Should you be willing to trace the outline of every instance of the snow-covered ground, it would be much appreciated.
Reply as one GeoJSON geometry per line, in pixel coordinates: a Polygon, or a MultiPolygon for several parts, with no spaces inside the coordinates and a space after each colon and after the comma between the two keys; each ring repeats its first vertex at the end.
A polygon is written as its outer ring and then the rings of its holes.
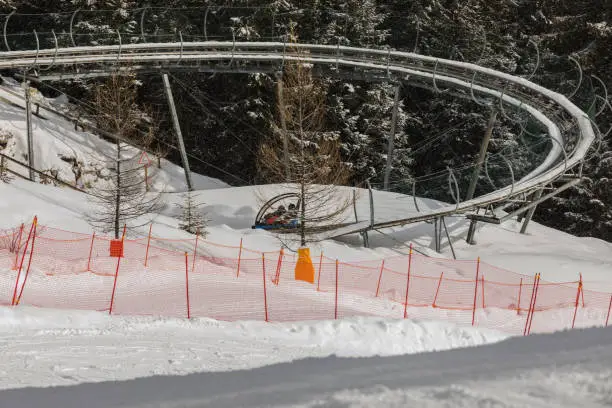
{"type": "Polygon", "coordinates": [[[206,371],[228,371],[253,368],[310,357],[343,356],[349,357],[398,355],[479,345],[504,339],[507,335],[495,331],[461,327],[443,322],[401,320],[387,320],[376,318],[353,318],[344,320],[296,323],[225,322],[208,319],[167,319],[148,317],[111,317],[103,313],[28,308],[0,309],[0,360],[0,389],[34,386],[66,385],[111,380],[122,380],[154,375],[175,375],[206,371]]]}
{"type": "MultiPolygon", "coordinates": [[[[270,407],[312,408],[319,407],[392,407],[441,407],[602,407],[610,405],[612,390],[612,328],[572,331],[510,339],[494,344],[452,350],[392,357],[348,358],[331,357],[301,360],[249,370],[193,374],[184,377],[159,376],[123,382],[109,382],[51,389],[24,389],[0,391],[0,407],[23,408],[36,406],[74,408],[85,406],[92,408],[120,407],[125,408],[162,407],[166,408],[195,407],[201,408],[270,407]]],[[[121,362],[114,368],[118,371],[128,364],[121,362]]],[[[138,351],[126,348],[126,354],[138,351]]]]}
{"type": "MultiPolygon", "coordinates": [[[[108,316],[103,313],[18,307],[0,309],[0,389],[33,386],[64,385],[156,375],[246,369],[310,357],[341,356],[389,356],[479,345],[503,340],[509,335],[495,331],[434,321],[452,319],[454,314],[429,307],[408,311],[422,320],[400,320],[358,317],[334,321],[287,323],[240,322],[108,316]]],[[[571,402],[569,392],[585,395],[581,382],[592,384],[598,393],[609,392],[603,382],[604,374],[588,376],[580,365],[577,380],[570,377],[570,370],[536,370],[532,364],[524,377],[506,373],[503,358],[495,362],[507,378],[498,381],[494,378],[461,385],[418,382],[419,373],[401,371],[400,379],[435,387],[405,390],[402,384],[377,379],[378,367],[362,380],[373,387],[333,388],[302,406],[445,406],[502,405],[496,395],[510,402],[507,406],[536,406],[558,391],[557,406],[565,395],[571,402]],[[527,386],[531,380],[538,380],[531,394],[519,395],[501,391],[505,386],[527,386]],[[575,388],[566,385],[573,379],[575,388]]],[[[448,218],[447,223],[458,259],[474,259],[479,256],[490,264],[530,276],[539,272],[547,281],[576,281],[581,272],[587,289],[612,292],[612,245],[596,239],[577,238],[532,222],[527,235],[518,234],[519,225],[512,220],[500,226],[480,225],[475,246],[464,243],[467,222],[463,218],[448,218]]],[[[277,251],[281,242],[270,233],[250,229],[263,197],[269,198],[281,190],[282,186],[257,186],[230,188],[223,182],[197,175],[198,197],[210,221],[208,241],[237,247],[242,237],[245,248],[261,251],[277,251]]],[[[0,184],[0,229],[13,227],[38,215],[41,224],[77,232],[92,233],[85,216],[95,209],[85,195],[72,190],[15,179],[9,184],[0,184]]],[[[71,124],[46,112],[47,121],[34,117],[37,146],[36,157],[41,168],[57,168],[61,178],[72,178],[71,164],[61,158],[76,158],[84,163],[93,184],[101,170],[98,162],[110,145],[89,133],[74,131],[71,124]]],[[[362,248],[360,236],[352,235],[311,245],[312,251],[347,262],[377,260],[407,253],[410,242],[419,251],[433,256],[451,257],[449,245],[444,239],[443,254],[433,252],[432,224],[421,223],[370,233],[370,249],[362,248]]],[[[179,211],[174,204],[183,201],[183,176],[181,168],[164,161],[156,189],[166,191],[161,212],[144,217],[152,222],[154,235],[167,238],[192,238],[177,228],[179,211]]],[[[1,89],[0,129],[11,134],[4,152],[24,161],[25,129],[23,110],[5,102],[22,103],[18,97],[1,89]]],[[[376,212],[388,218],[401,217],[415,208],[411,197],[375,191],[376,212]]],[[[509,311],[484,310],[477,315],[478,321],[501,330],[525,321],[509,311]]],[[[539,324],[567,327],[571,310],[538,314],[539,324]]],[[[367,192],[358,192],[357,218],[364,221],[369,215],[367,192]]],[[[582,309],[582,325],[603,325],[602,316],[582,309]]],[[[204,249],[212,256],[228,256],[227,249],[210,245],[204,249]]],[[[432,354],[431,359],[449,372],[455,368],[432,354]]],[[[440,203],[419,199],[420,208],[434,208],[440,203]]],[[[133,237],[147,235],[147,226],[130,232],[133,237]]],[[[565,358],[560,348],[550,354],[550,359],[565,358]]],[[[522,361],[531,363],[538,356],[536,350],[522,361]]],[[[424,366],[417,364],[408,369],[421,370],[424,366]]],[[[467,369],[464,376],[476,375],[473,370],[467,369]]],[[[19,91],[15,84],[9,84],[12,91],[19,91]]],[[[433,378],[431,365],[426,378],[433,378]]],[[[610,351],[607,342],[601,349],[610,351]]],[[[0,408],[5,401],[0,393],[0,408]]],[[[283,400],[285,405],[298,402],[283,400]]],[[[356,309],[365,305],[355,302],[356,309]]]]}

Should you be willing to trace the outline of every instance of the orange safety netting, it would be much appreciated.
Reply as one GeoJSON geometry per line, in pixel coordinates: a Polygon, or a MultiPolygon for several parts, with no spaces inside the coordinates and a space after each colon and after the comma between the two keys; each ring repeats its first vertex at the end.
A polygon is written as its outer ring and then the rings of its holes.
{"type": "Polygon", "coordinates": [[[582,281],[554,283],[502,269],[480,261],[460,261],[432,258],[416,254],[359,262],[343,262],[327,258],[321,253],[312,255],[315,276],[314,283],[296,280],[297,257],[283,252],[262,252],[244,248],[241,241],[237,246],[219,244],[196,237],[189,239],[167,239],[151,236],[124,240],[122,257],[111,256],[111,238],[93,234],[81,234],[40,225],[34,223],[0,231],[0,305],[29,305],[38,307],[95,310],[124,315],[159,315],[177,317],[208,317],[223,320],[252,320],[285,321],[333,319],[355,316],[377,316],[395,318],[428,318],[489,327],[516,334],[556,330],[578,326],[609,324],[612,294],[582,289],[582,281]]]}

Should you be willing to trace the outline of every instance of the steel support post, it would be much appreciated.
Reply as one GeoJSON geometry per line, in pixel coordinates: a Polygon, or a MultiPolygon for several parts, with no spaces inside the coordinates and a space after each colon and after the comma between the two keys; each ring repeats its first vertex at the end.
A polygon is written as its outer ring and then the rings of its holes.
{"type": "Polygon", "coordinates": [[[168,75],[164,73],[162,76],[164,84],[164,87],[170,110],[173,122],[174,128],[176,133],[183,165],[188,191],[192,191],[193,189],[188,159],[179,122],[173,97],[172,91],[168,77],[168,75]]]}
{"type": "Polygon", "coordinates": [[[468,189],[465,201],[471,200],[474,196],[479,175],[485,159],[488,147],[492,134],[498,113],[497,110],[492,110],[489,119],[487,126],[486,132],[481,144],[481,147],[477,163],[474,169],[473,175],[468,189]]]}
{"type": "Polygon", "coordinates": [[[363,243],[365,248],[369,248],[369,240],[368,231],[363,231],[362,233],[363,243]]]}
{"type": "Polygon", "coordinates": [[[400,99],[401,84],[398,84],[395,88],[395,93],[393,110],[391,126],[388,138],[388,142],[387,157],[386,166],[384,176],[383,186],[384,190],[388,191],[389,187],[389,181],[393,158],[394,148],[394,140],[396,132],[397,125],[397,121],[400,99]]]}
{"type": "Polygon", "coordinates": [[[456,256],[452,242],[445,220],[445,217],[441,217],[442,225],[444,228],[449,245],[454,259],[456,259],[456,256]]]}
{"type": "Polygon", "coordinates": [[[440,236],[439,232],[441,228],[441,225],[439,217],[434,218],[434,237],[435,251],[439,253],[441,252],[440,245],[440,240],[439,236],[440,236]]]}
{"type": "Polygon", "coordinates": [[[33,141],[32,118],[32,112],[30,92],[29,82],[24,79],[25,100],[26,108],[26,118],[27,138],[28,156],[29,174],[29,178],[31,181],[35,181],[35,173],[32,168],[35,168],[34,152],[33,141]]]}
{"type": "MultiPolygon", "coordinates": [[[[476,229],[476,220],[472,219],[470,222],[466,239],[466,242],[471,245],[475,245],[474,237],[476,229]]],[[[479,208],[476,209],[476,214],[480,213],[479,212],[479,208]]]]}
{"type": "Polygon", "coordinates": [[[278,72],[276,75],[277,79],[277,84],[276,88],[278,109],[282,132],[283,150],[283,159],[285,170],[286,181],[288,184],[291,180],[291,175],[289,163],[289,155],[288,136],[286,120],[286,109],[284,101],[284,88],[282,72],[278,72]]]}
{"type": "MultiPolygon", "coordinates": [[[[536,210],[537,206],[537,205],[529,209],[526,216],[525,216],[520,232],[521,234],[525,234],[529,223],[533,216],[536,210]]],[[[541,197],[543,193],[543,191],[544,190],[540,189],[535,192],[533,197],[533,201],[538,201],[541,197]]]]}

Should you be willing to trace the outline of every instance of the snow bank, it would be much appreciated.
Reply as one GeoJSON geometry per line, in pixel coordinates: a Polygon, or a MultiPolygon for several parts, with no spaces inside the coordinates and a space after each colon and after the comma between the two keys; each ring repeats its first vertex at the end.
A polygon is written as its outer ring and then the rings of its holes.
{"type": "Polygon", "coordinates": [[[447,323],[367,318],[285,324],[254,322],[224,322],[207,319],[195,319],[125,318],[94,312],[83,312],[20,307],[16,308],[0,308],[0,357],[2,361],[0,389],[34,386],[52,386],[111,380],[122,380],[146,376],[167,374],[175,375],[206,371],[227,371],[252,368],[310,357],[324,357],[332,355],[354,357],[398,355],[479,345],[502,340],[508,336],[494,331],[459,327],[447,323]]]}

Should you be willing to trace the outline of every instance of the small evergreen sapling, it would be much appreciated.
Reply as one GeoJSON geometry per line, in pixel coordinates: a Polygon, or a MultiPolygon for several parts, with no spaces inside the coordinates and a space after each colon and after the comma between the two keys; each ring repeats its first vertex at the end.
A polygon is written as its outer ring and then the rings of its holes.
{"type": "Polygon", "coordinates": [[[208,222],[201,209],[201,204],[197,202],[198,196],[193,194],[193,192],[187,192],[185,196],[184,202],[176,204],[181,211],[181,221],[179,224],[179,228],[189,232],[200,236],[204,238],[207,236],[207,229],[208,222]]]}

